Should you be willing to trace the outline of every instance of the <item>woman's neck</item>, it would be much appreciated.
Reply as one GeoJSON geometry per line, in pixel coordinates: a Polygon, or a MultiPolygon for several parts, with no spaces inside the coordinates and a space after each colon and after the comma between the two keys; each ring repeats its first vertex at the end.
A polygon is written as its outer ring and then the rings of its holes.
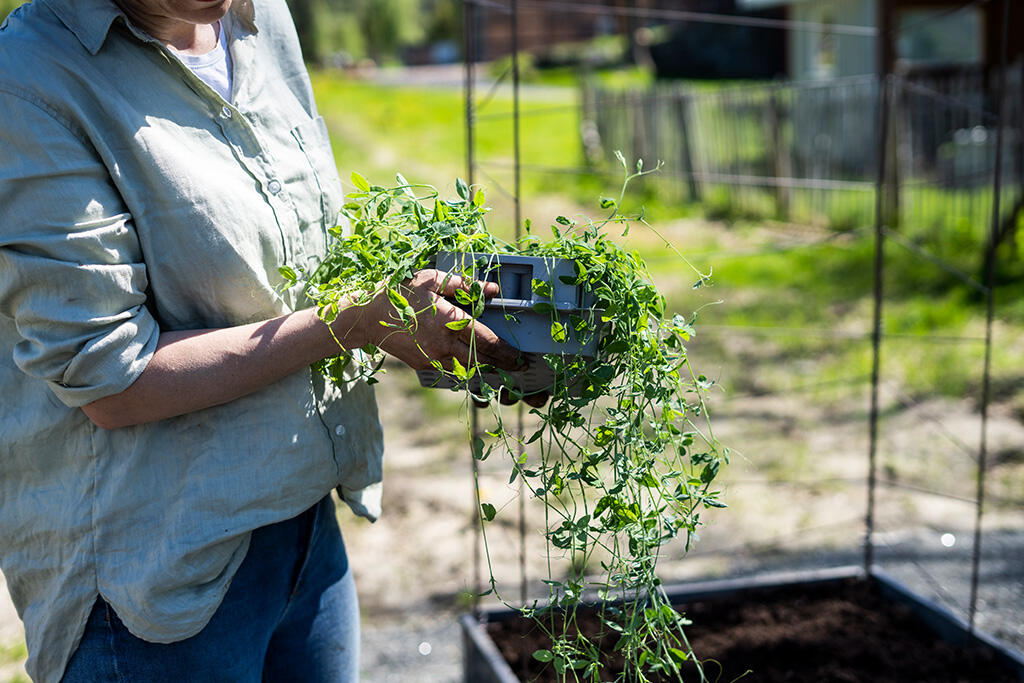
{"type": "Polygon", "coordinates": [[[218,39],[218,25],[197,24],[188,26],[190,31],[183,31],[170,40],[153,35],[158,39],[177,52],[184,54],[199,55],[208,53],[217,47],[218,39]]]}
{"type": "Polygon", "coordinates": [[[154,0],[115,0],[132,22],[157,40],[181,53],[198,55],[208,53],[216,47],[218,39],[217,23],[230,8],[230,0],[226,0],[198,10],[185,11],[179,10],[166,1],[154,0]]]}

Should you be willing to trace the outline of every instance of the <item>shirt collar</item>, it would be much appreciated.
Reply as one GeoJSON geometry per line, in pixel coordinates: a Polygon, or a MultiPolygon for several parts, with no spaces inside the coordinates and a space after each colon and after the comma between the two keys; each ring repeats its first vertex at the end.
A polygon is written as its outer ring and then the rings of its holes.
{"type": "MultiPolygon", "coordinates": [[[[73,33],[90,53],[95,55],[103,45],[114,21],[120,17],[141,38],[143,33],[131,25],[119,7],[111,0],[42,0],[52,9],[61,21],[73,33]]],[[[244,28],[253,33],[257,32],[253,0],[233,0],[230,12],[233,16],[244,28]]]]}

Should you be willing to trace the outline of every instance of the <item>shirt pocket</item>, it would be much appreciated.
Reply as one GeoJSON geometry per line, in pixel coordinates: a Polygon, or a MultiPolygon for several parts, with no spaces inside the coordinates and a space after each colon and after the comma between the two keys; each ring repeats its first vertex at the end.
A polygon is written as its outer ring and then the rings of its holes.
{"type": "Polygon", "coordinates": [[[291,132],[303,153],[310,168],[320,196],[320,204],[324,230],[333,227],[340,222],[340,211],[343,201],[343,193],[339,176],[332,154],[328,132],[323,117],[318,116],[293,128],[291,132]]]}

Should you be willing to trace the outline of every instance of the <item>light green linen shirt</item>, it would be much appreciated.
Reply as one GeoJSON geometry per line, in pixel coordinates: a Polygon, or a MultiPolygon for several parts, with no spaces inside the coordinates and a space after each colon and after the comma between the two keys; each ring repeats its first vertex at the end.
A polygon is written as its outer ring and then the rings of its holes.
{"type": "Polygon", "coordinates": [[[358,382],[342,390],[303,370],[238,401],[151,424],[112,430],[97,429],[78,407],[127,388],[150,360],[160,331],[232,326],[282,315],[302,305],[299,291],[284,289],[278,265],[308,266],[321,256],[342,200],[341,187],[284,0],[237,0],[225,21],[234,69],[232,98],[226,102],[155,41],[132,26],[110,0],[36,0],[14,12],[0,31],[0,562],[27,633],[29,675],[39,681],[58,681],[79,640],[95,597],[101,593],[135,635],[160,643],[183,639],[200,631],[217,607],[246,552],[251,529],[297,515],[336,487],[355,512],[373,518],[379,511],[382,441],[372,389],[358,382]]]}

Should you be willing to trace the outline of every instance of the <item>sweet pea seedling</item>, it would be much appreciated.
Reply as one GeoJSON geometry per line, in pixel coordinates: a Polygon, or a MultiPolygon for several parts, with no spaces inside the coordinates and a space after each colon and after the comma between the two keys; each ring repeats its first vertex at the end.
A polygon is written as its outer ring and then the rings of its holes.
{"type": "MultiPolygon", "coordinates": [[[[531,232],[514,245],[489,234],[484,219],[488,210],[482,190],[456,180],[456,199],[442,199],[434,187],[409,183],[399,174],[395,186],[376,186],[357,173],[344,212],[353,229],[347,237],[337,228],[325,260],[312,273],[286,267],[281,273],[288,283],[302,282],[321,315],[328,320],[346,298],[359,305],[385,289],[395,311],[388,325],[411,333],[417,313],[402,294],[403,282],[440,252],[515,254],[572,259],[577,267],[573,283],[596,295],[602,338],[595,358],[550,354],[544,357],[556,377],[546,406],[531,410],[530,436],[506,431],[495,389],[483,384],[474,396],[465,380],[485,369],[471,357],[470,365],[454,364],[458,390],[477,402],[489,402],[496,426],[473,440],[473,456],[483,461],[496,451],[509,455],[510,483],[521,477],[530,496],[543,507],[549,568],[547,605],[519,607],[550,636],[550,646],[532,653],[534,659],[552,666],[560,679],[607,681],[613,677],[606,668],[613,653],[627,662],[618,681],[681,680],[682,663],[696,660],[683,631],[686,620],[669,604],[656,570],[665,546],[674,542],[688,550],[706,509],[724,507],[713,484],[729,454],[714,437],[704,401],[714,384],[690,366],[684,344],[695,335],[695,316],[667,315],[665,299],[654,285],[641,256],[624,250],[607,232],[621,234],[633,222],[648,223],[620,212],[627,183],[644,172],[639,162],[632,173],[622,160],[626,176],[619,199],[602,197],[598,206],[609,214],[599,221],[558,216],[551,224],[552,240],[544,241],[531,232]],[[584,606],[585,592],[602,596],[601,617],[607,631],[615,634],[613,652],[603,652],[588,637],[573,630],[576,610],[584,606]],[[601,568],[592,575],[556,578],[554,559],[567,558],[573,567],[601,568]]],[[[340,383],[381,373],[381,352],[369,348],[367,353],[343,353],[316,366],[328,377],[340,383]]],[[[487,529],[502,513],[491,501],[478,505],[487,549],[487,529]]],[[[482,292],[478,287],[457,297],[475,316],[482,310],[482,292]]],[[[568,331],[550,305],[552,339],[565,341],[568,331]]],[[[569,321],[576,334],[586,333],[595,322],[576,315],[569,321]]],[[[534,280],[534,292],[550,292],[551,283],[534,280]]],[[[488,594],[501,595],[492,569],[488,594]]],[[[707,284],[709,276],[697,271],[698,283],[707,284]]]]}

